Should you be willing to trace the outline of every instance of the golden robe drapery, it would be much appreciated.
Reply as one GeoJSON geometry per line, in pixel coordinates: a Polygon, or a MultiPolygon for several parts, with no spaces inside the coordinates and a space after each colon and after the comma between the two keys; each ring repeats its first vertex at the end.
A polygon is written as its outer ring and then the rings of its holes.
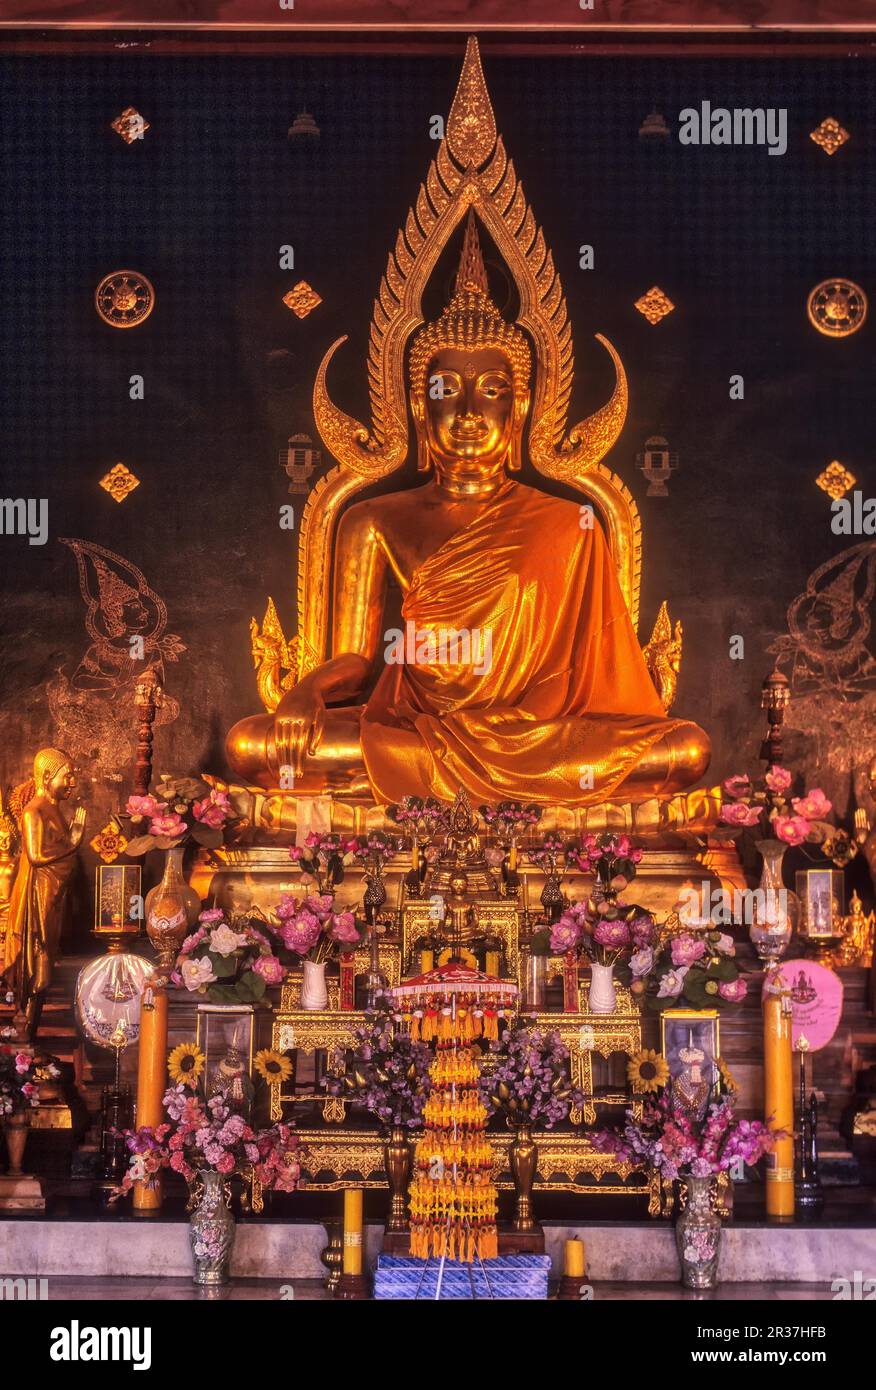
{"type": "Polygon", "coordinates": [[[602,801],[616,794],[650,748],[673,730],[696,727],[665,716],[639,646],[601,527],[587,527],[588,510],[508,479],[487,509],[450,538],[416,572],[401,609],[403,618],[428,659],[386,666],[362,714],[361,735],[366,769],[378,800],[393,801],[409,794],[452,800],[460,784],[478,798],[535,800],[543,804],[583,805],[602,801]],[[449,629],[469,633],[472,659],[463,665],[440,646],[449,629]],[[429,633],[434,634],[435,653],[428,650],[429,633]]]}

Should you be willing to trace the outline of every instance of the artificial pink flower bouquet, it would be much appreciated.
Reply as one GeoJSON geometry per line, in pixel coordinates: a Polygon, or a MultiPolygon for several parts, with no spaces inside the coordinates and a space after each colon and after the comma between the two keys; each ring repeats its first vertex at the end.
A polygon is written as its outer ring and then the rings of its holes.
{"type": "Polygon", "coordinates": [[[277,953],[277,946],[269,937],[270,925],[258,919],[236,918],[230,923],[219,908],[200,912],[197,929],[183,941],[170,982],[191,992],[205,995],[212,1003],[254,1003],[263,997],[267,986],[281,984],[286,973],[277,953]]]}
{"type": "Polygon", "coordinates": [[[721,823],[733,831],[754,831],[758,838],[776,838],[791,846],[807,843],[820,844],[833,833],[834,827],[826,820],[832,810],[832,804],[820,788],[813,788],[801,797],[789,796],[793,779],[790,770],[772,765],[766,772],[762,787],[755,787],[748,775],[735,775],[725,780],[721,787],[726,798],[721,808],[721,823]]]}
{"type": "Polygon", "coordinates": [[[736,963],[734,939],[729,934],[713,929],[672,933],[661,945],[634,954],[630,962],[633,979],[631,990],[648,1011],[658,1013],[666,1009],[683,1007],[697,1009],[722,1008],[742,1002],[747,994],[747,984],[736,963]]]}
{"type": "Polygon", "coordinates": [[[128,797],[124,813],[133,828],[144,827],[141,833],[129,838],[125,853],[139,857],[153,849],[167,850],[190,843],[209,849],[219,848],[224,842],[227,829],[239,819],[228,792],[212,787],[201,779],[173,777],[163,774],[153,793],[128,797]]]}
{"type": "Polygon", "coordinates": [[[276,922],[271,925],[279,944],[281,962],[286,958],[285,952],[301,960],[324,962],[342,953],[356,949],[365,939],[366,931],[352,910],[336,911],[333,893],[323,893],[299,899],[287,894],[282,896],[275,910],[276,922]]]}
{"type": "Polygon", "coordinates": [[[618,981],[627,985],[633,977],[628,967],[634,958],[650,951],[656,938],[656,928],[652,915],[641,906],[628,902],[621,896],[635,878],[642,851],[634,847],[627,836],[611,834],[587,834],[579,845],[566,846],[564,852],[567,865],[593,875],[594,881],[590,896],[585,902],[571,903],[550,926],[535,934],[531,948],[534,952],[563,954],[571,950],[584,951],[599,964],[615,966],[618,981]]]}
{"type": "Polygon", "coordinates": [[[20,1114],[38,1106],[40,1074],[54,1078],[61,1074],[52,1061],[40,1065],[37,1057],[15,1045],[0,1044],[0,1122],[7,1116],[20,1114]]]}
{"type": "Polygon", "coordinates": [[[298,1136],[283,1123],[256,1132],[221,1096],[214,1096],[205,1104],[183,1084],[167,1089],[162,1102],[170,1120],[153,1128],[146,1126],[125,1132],[124,1137],[131,1156],[130,1166],[114,1196],[118,1197],[128,1192],[136,1181],[153,1185],[161,1169],[171,1169],[192,1185],[201,1171],[213,1171],[228,1177],[257,1178],[263,1188],[291,1192],[298,1188],[301,1172],[298,1136]]]}
{"type": "Polygon", "coordinates": [[[751,1166],[773,1148],[783,1132],[770,1130],[764,1121],[736,1119],[732,1096],[716,1093],[701,1120],[697,1120],[675,1099],[671,1081],[656,1100],[648,1096],[643,1103],[641,1119],[636,1119],[633,1109],[627,1110],[625,1121],[620,1127],[603,1129],[590,1136],[593,1146],[598,1152],[614,1154],[624,1161],[643,1162],[669,1180],[690,1177],[706,1177],[731,1169],[739,1160],[751,1166]]]}

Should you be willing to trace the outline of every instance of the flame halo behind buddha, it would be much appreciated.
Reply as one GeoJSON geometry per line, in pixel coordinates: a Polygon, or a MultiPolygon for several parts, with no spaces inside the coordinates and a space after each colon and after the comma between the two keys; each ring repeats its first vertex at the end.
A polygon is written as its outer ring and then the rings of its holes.
{"type": "Polygon", "coordinates": [[[227,738],[228,761],[235,772],[261,787],[368,796],[380,804],[411,793],[451,800],[460,785],[479,798],[521,797],[547,805],[584,806],[616,797],[634,801],[677,791],[697,780],[708,764],[708,738],[694,723],[667,718],[635,638],[642,551],[636,506],[622,482],[600,462],[623,428],[627,405],[626,377],[615,349],[602,337],[616,369],[616,388],[605,406],[566,433],[566,417],[573,376],[572,339],[560,278],[496,129],[475,39],[470,39],[446,134],[388,262],[374,309],[368,367],[373,418],[370,430],[332,404],[326,385],[326,370],[343,337],[326,352],[314,388],[314,413],[322,439],[339,464],[315,486],[304,511],[299,547],[299,632],[287,649],[291,676],[267,685],[276,710],[238,722],[227,738]],[[464,217],[467,223],[454,295],[438,321],[422,326],[421,297],[443,248],[464,217]],[[410,344],[410,403],[426,485],[347,506],[356,493],[401,467],[409,455],[404,356],[410,344]],[[515,280],[521,305],[517,324],[507,323],[491,301],[474,219],[482,221],[515,280]],[[405,631],[414,630],[416,651],[386,665],[367,694],[381,657],[384,602],[390,575],[402,590],[405,631]],[[586,525],[581,506],[516,482],[530,408],[529,455],[542,474],[576,488],[597,510],[607,530],[586,525]],[[440,644],[446,633],[480,634],[479,661],[440,644]],[[332,656],[327,658],[333,576],[332,656]]]}

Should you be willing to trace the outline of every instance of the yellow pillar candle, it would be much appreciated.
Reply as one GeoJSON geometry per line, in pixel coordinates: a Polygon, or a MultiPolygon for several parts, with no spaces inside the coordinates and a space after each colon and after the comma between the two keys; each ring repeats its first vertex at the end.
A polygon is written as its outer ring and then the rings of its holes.
{"type": "Polygon", "coordinates": [[[420,961],[421,973],[425,974],[434,968],[434,951],[430,949],[423,949],[420,953],[420,961]]]}
{"type": "MultiPolygon", "coordinates": [[[[168,1019],[168,998],[166,989],[154,987],[145,992],[141,1008],[138,1065],[136,1116],[136,1126],[157,1127],[164,1119],[162,1100],[166,1087],[168,1019]]],[[[161,1207],[163,1198],[161,1179],[159,1174],[156,1185],[151,1187],[139,1182],[134,1186],[133,1207],[138,1210],[154,1210],[161,1207]]]]}
{"type": "Polygon", "coordinates": [[[518,848],[516,843],[512,843],[509,854],[509,871],[516,872],[518,867],[518,848]]]}
{"type": "Polygon", "coordinates": [[[344,1193],[343,1274],[362,1275],[363,1218],[363,1189],[345,1188],[344,1193]]]}
{"type": "Polygon", "coordinates": [[[414,872],[419,872],[419,845],[415,842],[412,847],[411,856],[411,867],[414,872]]]}
{"type": "Polygon", "coordinates": [[[769,984],[765,984],[764,1011],[764,1054],[765,1116],[772,1130],[785,1130],[787,1137],[777,1141],[775,1148],[766,1158],[766,1210],[770,1217],[794,1217],[794,1143],[793,1062],[790,1001],[777,992],[766,992],[769,984]]]}
{"type": "Polygon", "coordinates": [[[585,1249],[583,1241],[577,1238],[565,1240],[564,1251],[564,1276],[574,1278],[583,1278],[586,1272],[585,1249]]]}
{"type": "Polygon", "coordinates": [[[500,965],[500,952],[491,950],[485,953],[485,973],[489,976],[498,977],[500,965]]]}

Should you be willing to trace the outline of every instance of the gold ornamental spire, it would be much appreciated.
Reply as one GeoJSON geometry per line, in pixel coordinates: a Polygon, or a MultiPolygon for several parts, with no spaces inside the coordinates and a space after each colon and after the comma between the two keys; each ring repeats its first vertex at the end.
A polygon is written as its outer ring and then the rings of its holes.
{"type": "Polygon", "coordinates": [[[489,295],[488,282],[475,220],[474,213],[470,208],[466,225],[461,256],[455,283],[455,296],[470,290],[485,295],[489,295]]]}

